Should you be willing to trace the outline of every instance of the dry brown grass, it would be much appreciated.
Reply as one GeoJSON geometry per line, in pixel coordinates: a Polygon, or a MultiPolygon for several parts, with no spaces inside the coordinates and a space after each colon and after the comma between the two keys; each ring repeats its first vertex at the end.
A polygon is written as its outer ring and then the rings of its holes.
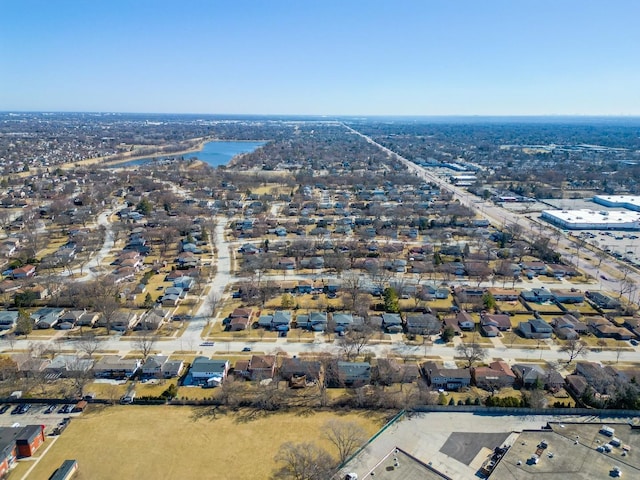
{"type": "MultiPolygon", "coordinates": [[[[331,418],[358,422],[372,436],[383,424],[381,415],[369,412],[339,414],[327,412],[304,414],[297,412],[262,415],[249,418],[241,412],[213,417],[203,408],[164,406],[116,406],[105,408],[95,407],[82,417],[75,419],[34,470],[29,478],[47,478],[67,458],[77,459],[82,477],[94,480],[122,478],[152,479],[156,480],[180,478],[223,479],[236,478],[261,480],[269,477],[275,466],[273,459],[280,445],[286,441],[301,442],[319,438],[322,425],[331,418]]],[[[327,443],[317,440],[324,448],[331,448],[327,443]]]]}

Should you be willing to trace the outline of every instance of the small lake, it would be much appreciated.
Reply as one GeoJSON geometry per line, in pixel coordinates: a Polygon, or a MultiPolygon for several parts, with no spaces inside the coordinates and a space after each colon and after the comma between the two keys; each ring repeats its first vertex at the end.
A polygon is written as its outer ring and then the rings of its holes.
{"type": "Polygon", "coordinates": [[[252,152],[264,145],[267,142],[243,141],[212,141],[204,144],[203,149],[199,151],[181,155],[167,155],[152,157],[147,157],[120,163],[113,165],[114,168],[143,165],[149,163],[155,159],[160,160],[169,158],[182,157],[186,160],[196,158],[204,162],[213,167],[225,165],[234,157],[241,154],[252,152]]]}

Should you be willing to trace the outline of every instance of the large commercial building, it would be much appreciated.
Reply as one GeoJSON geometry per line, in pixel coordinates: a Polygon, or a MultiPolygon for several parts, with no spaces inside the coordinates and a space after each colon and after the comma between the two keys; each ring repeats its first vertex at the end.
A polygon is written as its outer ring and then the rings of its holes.
{"type": "Polygon", "coordinates": [[[541,218],[564,229],[575,230],[640,230],[640,212],[620,211],[600,211],[585,209],[577,210],[546,210],[541,212],[541,218]]]}
{"type": "Polygon", "coordinates": [[[640,211],[640,196],[624,195],[598,195],[593,197],[593,201],[604,206],[618,208],[624,208],[630,210],[636,211],[640,211]]]}

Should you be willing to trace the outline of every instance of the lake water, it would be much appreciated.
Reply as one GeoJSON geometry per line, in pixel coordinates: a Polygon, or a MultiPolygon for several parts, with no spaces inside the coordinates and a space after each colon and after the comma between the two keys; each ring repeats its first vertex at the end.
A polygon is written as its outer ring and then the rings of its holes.
{"type": "Polygon", "coordinates": [[[186,159],[196,158],[204,162],[213,167],[225,165],[234,157],[240,154],[252,152],[265,144],[267,142],[237,141],[213,141],[205,143],[202,150],[182,155],[169,155],[143,158],[117,164],[112,167],[122,167],[142,165],[150,162],[155,159],[159,160],[168,158],[183,157],[186,159]]]}

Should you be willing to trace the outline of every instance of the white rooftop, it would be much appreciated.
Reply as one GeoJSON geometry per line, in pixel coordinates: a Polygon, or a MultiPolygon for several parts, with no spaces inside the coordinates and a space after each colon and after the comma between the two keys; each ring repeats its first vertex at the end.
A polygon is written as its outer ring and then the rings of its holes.
{"type": "Polygon", "coordinates": [[[636,210],[640,209],[640,196],[632,195],[597,195],[593,197],[594,202],[604,205],[611,206],[616,206],[630,208],[636,210]]]}
{"type": "Polygon", "coordinates": [[[585,209],[579,209],[575,210],[546,210],[542,212],[543,217],[552,218],[560,221],[569,225],[582,225],[605,226],[631,228],[636,228],[640,226],[640,212],[628,211],[604,211],[585,209]]]}

